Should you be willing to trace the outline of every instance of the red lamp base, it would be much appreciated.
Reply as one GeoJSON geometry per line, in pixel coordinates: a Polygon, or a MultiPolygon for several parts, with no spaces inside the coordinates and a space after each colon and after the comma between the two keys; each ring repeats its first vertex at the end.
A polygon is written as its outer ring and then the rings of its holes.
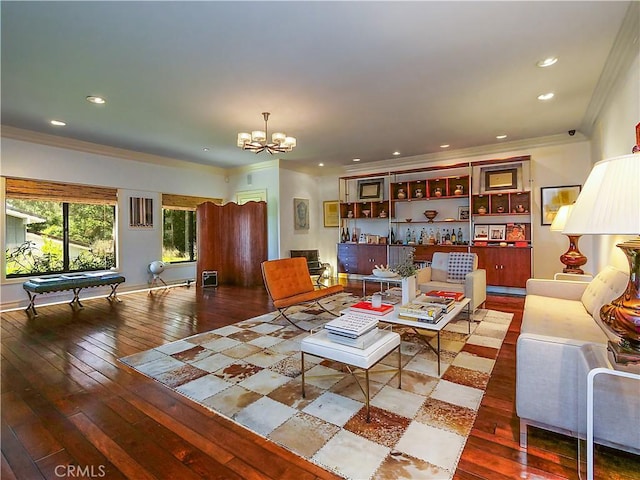
{"type": "Polygon", "coordinates": [[[580,252],[578,248],[578,242],[581,235],[567,235],[570,243],[569,248],[564,254],[560,256],[560,261],[566,266],[563,270],[563,273],[578,274],[584,274],[584,271],[580,267],[587,263],[587,257],[580,252]]]}

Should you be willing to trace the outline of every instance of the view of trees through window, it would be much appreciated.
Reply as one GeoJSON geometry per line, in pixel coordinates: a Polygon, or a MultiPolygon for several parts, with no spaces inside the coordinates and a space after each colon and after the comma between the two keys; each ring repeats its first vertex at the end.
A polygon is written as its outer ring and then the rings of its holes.
{"type": "Polygon", "coordinates": [[[102,204],[73,203],[33,200],[7,199],[5,212],[6,218],[6,277],[25,275],[108,269],[115,266],[115,206],[102,204]]]}
{"type": "Polygon", "coordinates": [[[194,211],[163,208],[163,253],[162,260],[168,263],[172,263],[192,261],[196,261],[196,216],[194,211]]]}

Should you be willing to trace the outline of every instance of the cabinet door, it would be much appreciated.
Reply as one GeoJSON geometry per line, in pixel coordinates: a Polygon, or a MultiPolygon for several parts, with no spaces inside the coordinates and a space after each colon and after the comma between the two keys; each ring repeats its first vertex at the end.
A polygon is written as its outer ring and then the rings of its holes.
{"type": "Polygon", "coordinates": [[[529,248],[505,248],[499,250],[500,254],[501,278],[501,285],[522,288],[526,287],[526,282],[531,276],[531,253],[529,248]]]}
{"type": "Polygon", "coordinates": [[[358,269],[357,273],[365,275],[370,275],[375,267],[375,265],[387,265],[387,251],[385,245],[358,245],[358,269]]]}
{"type": "Polygon", "coordinates": [[[493,247],[479,248],[477,247],[470,250],[478,255],[478,262],[479,268],[486,270],[486,275],[487,285],[514,287],[524,288],[531,275],[531,250],[527,248],[501,247],[493,247]]]}
{"type": "Polygon", "coordinates": [[[358,255],[358,245],[354,244],[339,243],[338,246],[338,255],[337,257],[338,273],[357,273],[358,255]]]}

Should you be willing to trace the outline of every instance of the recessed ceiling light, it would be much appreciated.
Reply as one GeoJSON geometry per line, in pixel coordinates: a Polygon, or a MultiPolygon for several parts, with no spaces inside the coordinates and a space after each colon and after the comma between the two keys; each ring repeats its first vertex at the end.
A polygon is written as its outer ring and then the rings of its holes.
{"type": "Polygon", "coordinates": [[[362,160],[359,158],[355,158],[351,161],[356,162],[358,162],[362,160]]]}
{"type": "Polygon", "coordinates": [[[444,144],[439,146],[441,147],[439,148],[448,148],[451,146],[448,144],[444,144]]]}
{"type": "Polygon", "coordinates": [[[51,125],[58,126],[66,126],[66,123],[62,121],[56,120],[51,120],[50,123],[51,125]]]}
{"type": "Polygon", "coordinates": [[[543,68],[548,67],[553,65],[558,61],[558,57],[549,57],[544,59],[537,62],[537,66],[543,68]]]}
{"type": "Polygon", "coordinates": [[[392,153],[394,154],[392,155],[396,156],[400,155],[400,152],[398,151],[396,151],[392,153]]]}
{"type": "Polygon", "coordinates": [[[549,93],[544,94],[540,94],[537,98],[542,101],[544,101],[552,99],[554,97],[554,93],[549,92],[549,93]]]}
{"type": "Polygon", "coordinates": [[[206,152],[210,150],[209,149],[208,147],[203,147],[203,149],[202,150],[206,152]]]}
{"type": "Polygon", "coordinates": [[[323,167],[324,165],[324,163],[319,163],[318,165],[319,167],[323,167]]]}
{"type": "Polygon", "coordinates": [[[501,135],[497,135],[496,138],[497,139],[501,140],[507,138],[507,135],[505,134],[499,134],[501,135]]]}
{"type": "Polygon", "coordinates": [[[86,100],[90,102],[90,103],[97,104],[101,105],[106,103],[106,101],[103,97],[90,95],[86,97],[86,100]]]}

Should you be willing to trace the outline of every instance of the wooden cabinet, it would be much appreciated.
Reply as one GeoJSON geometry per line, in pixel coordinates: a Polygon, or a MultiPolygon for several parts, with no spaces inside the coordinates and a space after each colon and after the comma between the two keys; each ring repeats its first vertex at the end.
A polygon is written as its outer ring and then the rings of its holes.
{"type": "Polygon", "coordinates": [[[486,270],[487,285],[523,288],[526,286],[526,281],[531,277],[531,248],[503,247],[472,247],[471,251],[477,254],[479,267],[486,270]]]}
{"type": "Polygon", "coordinates": [[[375,267],[375,265],[387,264],[387,249],[386,245],[376,245],[345,243],[340,243],[338,246],[338,273],[370,275],[375,267]]]}

